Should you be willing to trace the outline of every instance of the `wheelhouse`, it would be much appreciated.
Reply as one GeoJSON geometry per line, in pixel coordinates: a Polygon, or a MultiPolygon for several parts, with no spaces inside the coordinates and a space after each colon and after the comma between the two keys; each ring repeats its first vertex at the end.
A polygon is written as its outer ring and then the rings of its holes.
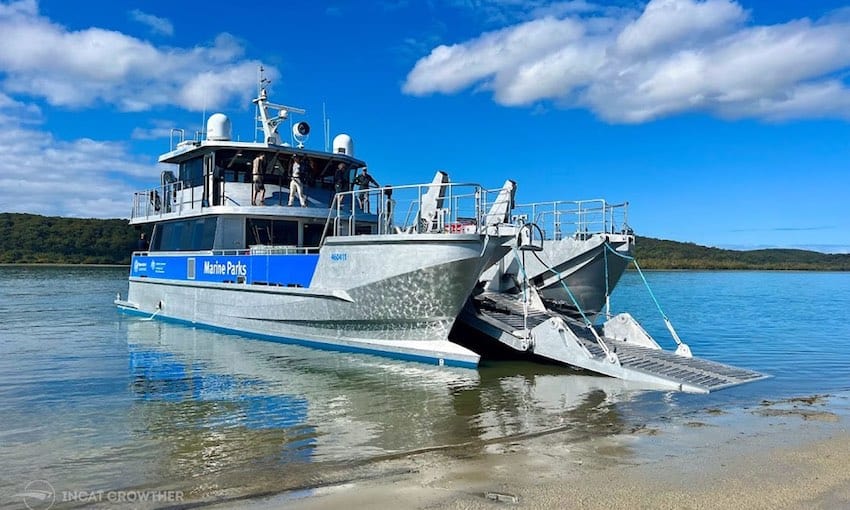
{"type": "MultiPolygon", "coordinates": [[[[176,149],[160,157],[160,163],[175,165],[177,169],[162,171],[160,185],[156,188],[135,194],[131,224],[154,223],[150,251],[248,250],[256,246],[271,246],[316,251],[325,233],[328,215],[338,212],[330,208],[337,191],[350,192],[356,172],[366,164],[346,154],[311,151],[292,147],[253,143],[228,142],[205,141],[179,142],[176,149]],[[301,180],[307,203],[307,208],[288,206],[293,159],[302,157],[301,180]],[[256,206],[250,205],[255,185],[252,178],[253,161],[260,154],[265,154],[262,178],[266,198],[256,206]]],[[[360,228],[363,233],[372,232],[368,218],[360,216],[360,228]]]]}

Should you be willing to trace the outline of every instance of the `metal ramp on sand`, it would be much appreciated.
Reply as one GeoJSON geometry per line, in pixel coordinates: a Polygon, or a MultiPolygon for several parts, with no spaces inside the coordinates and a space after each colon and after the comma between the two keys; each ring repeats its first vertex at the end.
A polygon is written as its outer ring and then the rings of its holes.
{"type": "Polygon", "coordinates": [[[529,306],[510,295],[486,292],[470,298],[462,314],[462,320],[472,328],[516,350],[529,353],[600,374],[690,393],[705,393],[767,378],[765,374],[703,359],[691,357],[688,348],[665,352],[646,331],[627,313],[616,315],[592,331],[582,323],[559,313],[547,309],[538,302],[536,306],[529,306]]]}

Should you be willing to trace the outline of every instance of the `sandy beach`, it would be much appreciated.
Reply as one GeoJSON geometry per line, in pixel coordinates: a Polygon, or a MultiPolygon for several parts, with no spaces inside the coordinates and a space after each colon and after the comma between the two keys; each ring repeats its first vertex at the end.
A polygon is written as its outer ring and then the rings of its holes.
{"type": "Polygon", "coordinates": [[[679,421],[639,424],[624,433],[584,438],[562,431],[475,446],[469,445],[387,459],[340,474],[341,483],[328,483],[318,488],[216,504],[212,507],[321,509],[394,508],[490,509],[495,508],[580,509],[841,509],[850,508],[850,394],[817,396],[772,402],[765,401],[748,408],[730,410],[708,409],[679,421]]]}

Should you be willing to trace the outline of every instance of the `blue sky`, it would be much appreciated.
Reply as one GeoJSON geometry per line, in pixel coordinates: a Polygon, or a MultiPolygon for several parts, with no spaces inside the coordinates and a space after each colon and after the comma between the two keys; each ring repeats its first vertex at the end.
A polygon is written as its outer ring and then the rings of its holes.
{"type": "Polygon", "coordinates": [[[325,103],[333,135],[344,132],[353,136],[356,151],[382,185],[429,181],[436,169],[446,169],[453,180],[498,187],[507,177],[519,181],[519,202],[597,198],[630,202],[630,223],[640,235],[732,248],[795,247],[850,253],[850,80],[850,6],[835,1],[749,0],[556,1],[476,0],[289,2],[204,2],[203,8],[171,2],[0,1],[0,211],[83,217],[128,217],[133,192],[158,182],[157,155],[168,150],[170,127],[200,130],[204,116],[220,110],[232,118],[235,137],[254,139],[250,100],[256,93],[256,66],[263,64],[272,80],[271,99],[308,110],[303,118],[315,127],[308,147],[322,149],[322,107],[325,103]]]}

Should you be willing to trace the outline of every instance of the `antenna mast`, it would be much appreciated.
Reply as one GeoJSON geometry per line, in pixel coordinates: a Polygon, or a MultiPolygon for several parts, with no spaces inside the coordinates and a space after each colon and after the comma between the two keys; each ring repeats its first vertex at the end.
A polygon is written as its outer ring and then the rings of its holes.
{"type": "MultiPolygon", "coordinates": [[[[264,76],[264,69],[261,65],[259,68],[258,91],[258,97],[252,101],[257,105],[257,131],[262,130],[264,137],[263,142],[267,144],[281,144],[280,137],[277,131],[279,124],[289,118],[289,113],[295,113],[302,114],[306,113],[304,109],[273,103],[268,101],[267,88],[272,82],[264,76]],[[277,116],[269,116],[269,108],[278,110],[277,116]]],[[[306,131],[309,132],[309,126],[306,131]]],[[[255,142],[257,141],[255,133],[255,142]]]]}
{"type": "Polygon", "coordinates": [[[255,111],[255,133],[254,142],[257,142],[257,132],[264,132],[264,138],[266,137],[265,128],[265,124],[261,110],[262,106],[260,100],[265,100],[267,97],[266,89],[272,82],[266,78],[264,72],[264,66],[260,65],[258,68],[257,85],[257,100],[253,100],[256,106],[255,111]]]}
{"type": "Polygon", "coordinates": [[[324,151],[328,153],[328,139],[327,122],[326,109],[325,102],[323,102],[323,124],[324,146],[324,151]]]}
{"type": "Polygon", "coordinates": [[[207,97],[207,91],[204,87],[203,98],[202,121],[201,127],[199,132],[201,133],[200,138],[203,141],[206,137],[206,119],[207,97]]]}

